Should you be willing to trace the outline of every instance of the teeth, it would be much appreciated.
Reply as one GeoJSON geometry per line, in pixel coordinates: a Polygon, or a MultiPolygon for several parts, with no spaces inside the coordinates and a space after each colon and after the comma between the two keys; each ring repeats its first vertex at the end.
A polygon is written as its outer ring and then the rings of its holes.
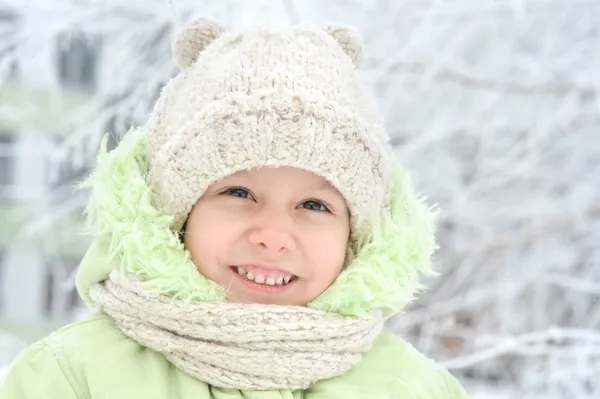
{"type": "Polygon", "coordinates": [[[255,281],[257,283],[262,284],[266,284],[272,286],[276,286],[274,285],[281,286],[287,284],[291,281],[293,277],[292,275],[288,275],[284,277],[280,276],[276,278],[271,276],[267,277],[257,273],[256,277],[253,272],[248,272],[242,267],[237,267],[237,273],[242,276],[251,281],[255,281]]]}

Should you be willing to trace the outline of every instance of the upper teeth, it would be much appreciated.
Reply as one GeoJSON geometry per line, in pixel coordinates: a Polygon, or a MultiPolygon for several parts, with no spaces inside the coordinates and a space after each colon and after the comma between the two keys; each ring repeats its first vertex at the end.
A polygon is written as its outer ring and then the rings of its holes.
{"type": "Polygon", "coordinates": [[[252,272],[248,272],[242,267],[237,267],[238,274],[244,277],[249,280],[253,281],[260,284],[264,284],[273,286],[276,285],[280,286],[289,283],[293,276],[289,275],[275,277],[271,276],[266,277],[261,274],[255,274],[252,272]]]}

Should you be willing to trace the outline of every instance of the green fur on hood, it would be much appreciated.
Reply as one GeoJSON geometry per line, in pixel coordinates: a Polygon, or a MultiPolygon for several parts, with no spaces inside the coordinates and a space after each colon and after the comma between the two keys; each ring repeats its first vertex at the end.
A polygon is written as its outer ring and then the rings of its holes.
{"type": "MultiPolygon", "coordinates": [[[[91,196],[88,206],[88,227],[96,239],[82,262],[77,278],[77,288],[83,299],[93,305],[88,293],[92,285],[107,278],[110,271],[118,268],[143,278],[149,289],[179,299],[189,301],[226,301],[224,289],[198,272],[189,254],[184,248],[177,234],[170,229],[172,217],[159,212],[152,204],[152,193],[145,181],[148,166],[144,131],[140,128],[129,132],[116,149],[107,154],[104,144],[99,157],[97,170],[82,186],[91,188],[91,196]]],[[[434,212],[413,194],[408,174],[396,168],[393,174],[391,203],[389,209],[382,210],[382,216],[370,239],[360,247],[354,259],[329,288],[307,306],[312,308],[354,316],[367,312],[382,312],[385,319],[402,310],[423,287],[419,282],[420,274],[432,274],[430,259],[435,248],[434,231],[434,212]]]]}

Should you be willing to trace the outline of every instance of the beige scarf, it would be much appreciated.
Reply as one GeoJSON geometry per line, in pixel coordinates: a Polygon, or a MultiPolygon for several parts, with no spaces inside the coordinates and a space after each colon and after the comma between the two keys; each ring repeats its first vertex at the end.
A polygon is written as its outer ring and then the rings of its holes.
{"type": "Polygon", "coordinates": [[[255,390],[305,389],[316,381],[340,375],[359,363],[384,326],[380,317],[353,318],[297,306],[221,303],[191,303],[178,301],[147,291],[139,281],[114,271],[106,281],[95,285],[90,291],[91,297],[102,310],[115,320],[117,326],[123,333],[140,344],[161,353],[178,368],[202,381],[217,387],[255,390]]]}

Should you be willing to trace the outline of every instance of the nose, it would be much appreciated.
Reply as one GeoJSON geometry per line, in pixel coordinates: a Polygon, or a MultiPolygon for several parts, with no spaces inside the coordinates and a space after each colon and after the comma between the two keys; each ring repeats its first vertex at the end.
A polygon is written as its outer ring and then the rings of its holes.
{"type": "Polygon", "coordinates": [[[252,230],[249,235],[249,240],[251,244],[256,245],[273,252],[277,252],[292,251],[296,249],[296,243],[291,233],[286,229],[279,226],[269,225],[262,225],[264,226],[257,227],[252,230]]]}

